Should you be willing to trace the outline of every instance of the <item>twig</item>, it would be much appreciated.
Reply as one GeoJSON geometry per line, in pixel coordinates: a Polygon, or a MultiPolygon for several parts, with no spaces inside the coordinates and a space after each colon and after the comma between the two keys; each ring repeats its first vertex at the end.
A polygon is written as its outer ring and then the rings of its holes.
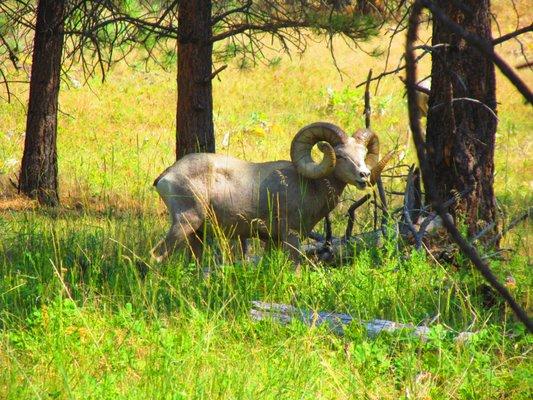
{"type": "Polygon", "coordinates": [[[367,78],[365,89],[364,101],[365,105],[364,111],[365,117],[365,125],[366,129],[370,129],[371,122],[370,117],[371,113],[370,96],[369,90],[371,78],[372,78],[372,69],[370,69],[367,78]]]}
{"type": "Polygon", "coordinates": [[[497,45],[522,34],[533,31],[533,24],[529,25],[522,28],[521,28],[507,34],[503,35],[498,38],[494,39],[492,42],[493,45],[497,45]]]}
{"type": "MultiPolygon", "coordinates": [[[[399,66],[395,69],[383,72],[376,76],[371,79],[370,78],[370,82],[377,80],[379,80],[386,76],[393,74],[397,74],[398,73],[406,68],[406,64],[399,66]]],[[[421,59],[427,54],[429,53],[428,51],[424,51],[422,54],[417,57],[417,61],[421,59]]],[[[366,84],[366,80],[356,85],[356,89],[366,84]]]]}
{"type": "Polygon", "coordinates": [[[324,236],[317,232],[311,231],[308,235],[309,238],[314,240],[318,242],[325,242],[325,240],[324,236]]]}
{"type": "MultiPolygon", "coordinates": [[[[371,113],[370,94],[369,90],[372,77],[372,69],[370,69],[367,77],[365,89],[364,99],[365,109],[364,107],[365,121],[365,127],[370,130],[371,122],[371,118],[370,120],[371,113]]],[[[378,189],[379,197],[381,202],[383,214],[382,217],[382,224],[381,228],[383,233],[385,233],[384,231],[388,216],[386,196],[384,189],[383,184],[381,177],[378,177],[376,184],[378,189]]],[[[377,216],[374,217],[377,218],[377,216]]]]}
{"type": "MultiPolygon", "coordinates": [[[[431,90],[418,84],[416,84],[415,87],[416,90],[429,96],[431,94],[431,90]]],[[[405,85],[406,83],[405,79],[401,76],[399,78],[405,85]]]]}
{"type": "Polygon", "coordinates": [[[371,198],[370,194],[367,194],[352,204],[348,210],[347,215],[348,213],[348,220],[346,229],[345,234],[345,238],[346,240],[352,235],[353,227],[355,219],[355,212],[357,208],[358,208],[371,198]]]}
{"type": "MultiPolygon", "coordinates": [[[[499,120],[494,110],[484,103],[476,99],[465,97],[462,97],[458,98],[453,98],[451,99],[452,103],[454,102],[465,101],[480,105],[490,113],[496,120],[496,121],[500,121],[499,120]]],[[[436,109],[445,105],[444,103],[440,103],[430,108],[432,109],[429,110],[432,110],[436,109]]]]}
{"type": "Polygon", "coordinates": [[[373,229],[375,230],[377,229],[377,225],[378,213],[377,215],[378,204],[376,198],[376,193],[374,190],[373,195],[373,199],[372,204],[374,205],[373,210],[373,229]]]}
{"type": "Polygon", "coordinates": [[[474,243],[480,239],[488,233],[496,226],[496,222],[494,221],[490,223],[481,230],[470,239],[470,243],[474,243]]]}
{"type": "Polygon", "coordinates": [[[405,194],[404,192],[394,191],[389,190],[385,190],[386,193],[390,195],[395,195],[402,196],[402,198],[405,194]]]}
{"type": "MultiPolygon", "coordinates": [[[[453,222],[450,215],[446,213],[442,203],[439,199],[435,181],[427,160],[426,147],[420,122],[420,114],[417,104],[417,93],[413,86],[416,82],[417,68],[413,46],[417,38],[419,22],[423,7],[430,8],[434,16],[438,18],[452,30],[464,37],[468,42],[473,43],[471,35],[466,33],[446,16],[434,4],[424,0],[418,0],[413,4],[409,21],[406,45],[406,51],[407,77],[406,75],[410,125],[427,193],[433,203],[433,207],[441,217],[450,236],[455,241],[462,251],[471,261],[476,268],[490,284],[507,302],[517,317],[526,327],[529,332],[533,334],[533,324],[524,309],[520,306],[509,292],[497,279],[486,262],[482,260],[476,249],[464,239],[453,222]]],[[[493,59],[494,53],[489,51],[487,56],[493,59]]],[[[529,98],[528,91],[522,93],[529,98]]],[[[479,47],[485,53],[483,44],[479,47]]]]}
{"type": "Polygon", "coordinates": [[[533,66],[533,62],[526,62],[521,64],[520,64],[514,67],[517,69],[521,69],[530,68],[533,66]]]}
{"type": "Polygon", "coordinates": [[[404,196],[403,213],[403,221],[413,236],[415,242],[415,246],[417,250],[421,247],[422,239],[415,227],[412,219],[410,214],[411,208],[414,204],[414,167],[412,166],[409,170],[404,196]]]}
{"type": "Polygon", "coordinates": [[[213,72],[209,78],[208,81],[212,80],[220,73],[225,70],[228,66],[229,65],[225,64],[218,68],[214,71],[213,72]]]}
{"type": "Polygon", "coordinates": [[[376,185],[378,189],[378,192],[381,204],[382,215],[382,219],[381,224],[382,222],[381,230],[382,228],[383,233],[385,233],[384,229],[385,229],[389,215],[387,204],[386,196],[383,184],[381,177],[379,177],[376,182],[376,185]]]}
{"type": "Polygon", "coordinates": [[[411,216],[412,220],[417,221],[420,215],[420,212],[422,208],[422,198],[421,181],[420,170],[417,166],[413,173],[413,187],[414,191],[413,194],[414,198],[413,199],[414,203],[411,209],[412,213],[411,216]]]}
{"type": "Polygon", "coordinates": [[[15,181],[11,178],[9,178],[9,181],[12,186],[16,189],[19,194],[20,192],[20,187],[19,183],[15,181]]]}
{"type": "Polygon", "coordinates": [[[243,12],[250,8],[253,2],[252,0],[248,0],[245,4],[240,7],[238,7],[229,10],[213,17],[211,21],[211,25],[214,26],[218,23],[224,20],[224,19],[232,14],[243,12]]]}
{"type": "Polygon", "coordinates": [[[2,75],[2,79],[5,85],[7,94],[7,102],[10,103],[11,101],[11,93],[9,85],[9,81],[8,81],[6,76],[1,67],[0,70],[0,75],[2,75]]]}
{"type": "MultiPolygon", "coordinates": [[[[454,196],[442,203],[442,207],[445,211],[459,199],[463,198],[470,193],[474,189],[471,187],[465,189],[458,194],[458,196],[454,196]]],[[[436,212],[432,211],[423,221],[420,226],[419,233],[422,237],[425,233],[425,231],[431,222],[436,218],[437,214],[436,212]]]]}
{"type": "Polygon", "coordinates": [[[325,243],[327,246],[331,245],[332,237],[332,226],[330,216],[330,214],[327,214],[324,220],[325,224],[325,243]]]}
{"type": "Polygon", "coordinates": [[[530,209],[518,217],[511,221],[507,227],[493,237],[487,242],[487,246],[492,246],[500,240],[507,233],[517,225],[521,222],[525,220],[530,216],[531,210],[532,209],[530,209]]]}

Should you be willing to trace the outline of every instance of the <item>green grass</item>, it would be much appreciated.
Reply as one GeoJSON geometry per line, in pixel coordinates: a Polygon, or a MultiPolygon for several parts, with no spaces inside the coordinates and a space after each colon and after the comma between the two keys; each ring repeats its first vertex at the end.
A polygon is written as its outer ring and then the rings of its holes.
{"type": "MultiPolygon", "coordinates": [[[[1,217],[3,236],[0,263],[0,329],[0,391],[2,398],[112,398],[301,398],[470,398],[474,399],[527,398],[531,393],[531,340],[502,304],[484,308],[479,276],[469,270],[455,271],[427,262],[423,254],[413,253],[404,261],[393,245],[361,254],[341,269],[305,267],[296,275],[293,266],[280,252],[265,256],[258,266],[246,263],[219,266],[208,278],[195,266],[184,262],[179,255],[158,267],[142,264],[151,241],[162,233],[146,218],[125,214],[107,217],[68,213],[46,215],[30,212],[1,217]],[[255,299],[291,303],[304,308],[347,312],[360,319],[384,318],[404,322],[420,323],[439,315],[426,343],[404,332],[382,335],[370,340],[360,326],[352,324],[342,338],[322,327],[310,329],[297,322],[285,327],[269,322],[254,322],[249,318],[250,302],[255,299]],[[454,342],[455,332],[469,329],[477,332],[471,342],[461,345],[454,342]]],[[[532,283],[523,257],[516,257],[509,265],[494,265],[501,277],[512,270],[518,284],[513,293],[523,299],[532,283]]]]}
{"type": "MultiPolygon", "coordinates": [[[[116,65],[103,85],[95,78],[87,88],[61,87],[58,147],[61,199],[64,206],[58,210],[31,209],[35,205],[15,195],[8,182],[18,171],[23,142],[27,88],[19,86],[15,93],[23,103],[0,104],[0,399],[58,398],[63,399],[179,399],[183,398],[318,399],[530,399],[533,391],[532,340],[507,308],[497,301],[489,307],[480,276],[459,258],[459,268],[434,262],[429,255],[399,251],[393,243],[362,253],[339,269],[305,263],[299,273],[282,253],[266,254],[258,265],[245,262],[220,263],[209,276],[179,254],[161,265],[146,264],[149,250],[164,234],[168,224],[164,209],[150,183],[174,158],[175,70],[165,71],[132,60],[136,68],[116,65]],[[429,340],[423,342],[402,331],[369,339],[359,324],[350,325],[342,338],[322,327],[309,328],[297,322],[284,326],[271,322],[253,322],[249,316],[252,299],[288,303],[304,308],[348,313],[359,319],[383,318],[416,325],[434,319],[429,340]],[[476,331],[472,340],[462,345],[453,341],[458,331],[476,331]]],[[[214,84],[217,150],[250,160],[287,159],[291,137],[304,124],[318,120],[334,121],[350,132],[363,125],[362,90],[353,87],[365,79],[369,67],[380,72],[384,61],[347,50],[339,41],[337,60],[345,74],[341,79],[322,44],[312,44],[304,56],[242,71],[232,64],[214,84]],[[221,146],[224,137],[229,135],[229,146],[221,146]]],[[[528,134],[533,128],[533,113],[504,79],[498,76],[499,120],[496,166],[496,192],[500,206],[509,216],[531,205],[532,152],[528,134]]],[[[405,141],[408,125],[401,81],[393,76],[383,80],[372,100],[374,129],[380,134],[385,150],[405,141]]],[[[519,227],[503,243],[514,250],[510,261],[491,263],[502,282],[511,274],[517,283],[512,292],[525,308],[531,309],[531,224],[519,227]]],[[[335,232],[342,232],[345,222],[343,215],[351,199],[362,194],[349,190],[334,217],[335,232]]],[[[517,44],[511,41],[498,51],[518,64],[517,44]]],[[[368,206],[358,214],[357,232],[368,228],[371,214],[368,206]]],[[[415,162],[412,145],[405,149],[404,163],[415,162]]],[[[390,59],[398,60],[404,39],[400,37],[390,59]]],[[[367,45],[367,49],[385,46],[379,39],[367,45]]],[[[73,69],[71,75],[81,81],[81,71],[73,69]]],[[[399,183],[385,180],[386,187],[398,187],[399,183]]],[[[533,77],[532,71],[524,71],[524,79],[533,77]]],[[[505,33],[514,27],[502,24],[505,33]]]]}

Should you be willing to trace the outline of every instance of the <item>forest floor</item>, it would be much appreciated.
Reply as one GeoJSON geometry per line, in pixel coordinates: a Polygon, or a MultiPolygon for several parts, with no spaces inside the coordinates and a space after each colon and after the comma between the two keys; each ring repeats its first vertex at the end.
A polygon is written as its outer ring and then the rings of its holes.
{"type": "MultiPolygon", "coordinates": [[[[283,253],[266,254],[258,264],[245,262],[219,263],[209,276],[178,254],[161,265],[150,265],[148,251],[165,233],[168,223],[164,207],[151,185],[155,177],[174,160],[176,61],[170,57],[167,71],[138,59],[112,69],[104,83],[95,77],[85,87],[80,69],[73,68],[61,86],[58,146],[62,208],[47,211],[16,195],[10,185],[20,167],[25,125],[26,85],[17,88],[18,100],[0,104],[0,399],[58,398],[63,399],[179,399],[183,398],[314,399],[450,399],[529,399],[533,392],[532,340],[504,304],[488,295],[482,279],[459,255],[452,265],[436,262],[428,253],[400,251],[391,239],[382,248],[363,251],[339,269],[305,262],[298,272],[283,253]],[[325,327],[308,327],[296,322],[283,326],[270,321],[255,322],[249,316],[252,300],[286,303],[307,309],[343,312],[363,320],[378,318],[430,326],[429,338],[423,342],[404,331],[369,338],[359,324],[351,323],[340,337],[325,327]],[[453,340],[461,330],[475,333],[465,344],[453,340]]],[[[290,142],[297,129],[316,120],[329,120],[351,132],[363,125],[363,87],[355,88],[372,67],[375,75],[383,70],[385,58],[351,51],[340,40],[336,45],[337,70],[324,43],[312,43],[304,55],[274,55],[257,67],[233,61],[214,83],[215,121],[217,151],[253,161],[288,159],[290,142]]],[[[495,187],[500,209],[509,218],[532,206],[533,164],[530,134],[533,129],[533,112],[504,78],[498,75],[498,118],[495,187]]],[[[409,136],[406,101],[399,76],[391,75],[372,88],[372,127],[381,137],[383,150],[400,144],[404,164],[416,162],[409,136]]],[[[531,311],[532,226],[529,221],[508,234],[501,246],[513,249],[506,261],[493,261],[491,265],[524,307],[531,311]]],[[[334,232],[344,232],[346,207],[361,194],[349,189],[334,216],[334,232]]],[[[523,62],[517,42],[508,42],[497,51],[514,65],[523,62]]],[[[371,213],[369,205],[360,212],[355,231],[369,230],[371,213]]],[[[393,45],[389,68],[396,67],[403,49],[403,35],[393,45]]],[[[361,46],[367,50],[386,48],[388,39],[383,36],[361,46]]],[[[402,182],[385,179],[386,189],[397,189],[402,182]]],[[[533,71],[520,71],[526,81],[533,82],[533,71]]],[[[514,29],[510,22],[501,24],[503,34],[514,29]]],[[[421,71],[430,71],[426,60],[421,71]]]]}

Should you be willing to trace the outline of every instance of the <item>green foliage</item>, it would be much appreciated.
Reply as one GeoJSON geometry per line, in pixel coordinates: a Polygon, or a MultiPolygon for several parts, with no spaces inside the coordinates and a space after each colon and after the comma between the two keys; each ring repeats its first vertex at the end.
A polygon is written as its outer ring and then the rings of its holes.
{"type": "Polygon", "coordinates": [[[332,116],[341,121],[343,126],[354,126],[364,124],[364,116],[360,113],[353,112],[356,110],[364,110],[364,88],[355,89],[351,87],[347,86],[338,91],[334,90],[331,86],[328,86],[325,91],[321,91],[321,96],[326,96],[326,103],[323,109],[324,114],[328,116],[332,116]]]}

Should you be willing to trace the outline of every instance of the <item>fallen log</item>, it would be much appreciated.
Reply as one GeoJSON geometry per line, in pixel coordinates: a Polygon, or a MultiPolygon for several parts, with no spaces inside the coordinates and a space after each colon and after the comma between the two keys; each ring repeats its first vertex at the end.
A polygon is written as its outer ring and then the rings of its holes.
{"type": "MultiPolygon", "coordinates": [[[[327,325],[332,332],[339,335],[343,335],[345,327],[350,323],[355,322],[364,326],[369,337],[374,338],[382,332],[394,332],[402,330],[407,330],[414,336],[426,341],[430,332],[430,326],[421,325],[405,324],[387,320],[375,319],[368,321],[358,320],[347,314],[330,312],[313,311],[301,309],[290,305],[274,303],[268,303],[260,301],[252,301],[251,318],[256,321],[267,320],[278,322],[282,324],[288,324],[295,320],[299,321],[311,327],[316,326],[327,325]]],[[[455,338],[457,342],[465,342],[475,333],[471,332],[459,332],[455,338]]]]}

